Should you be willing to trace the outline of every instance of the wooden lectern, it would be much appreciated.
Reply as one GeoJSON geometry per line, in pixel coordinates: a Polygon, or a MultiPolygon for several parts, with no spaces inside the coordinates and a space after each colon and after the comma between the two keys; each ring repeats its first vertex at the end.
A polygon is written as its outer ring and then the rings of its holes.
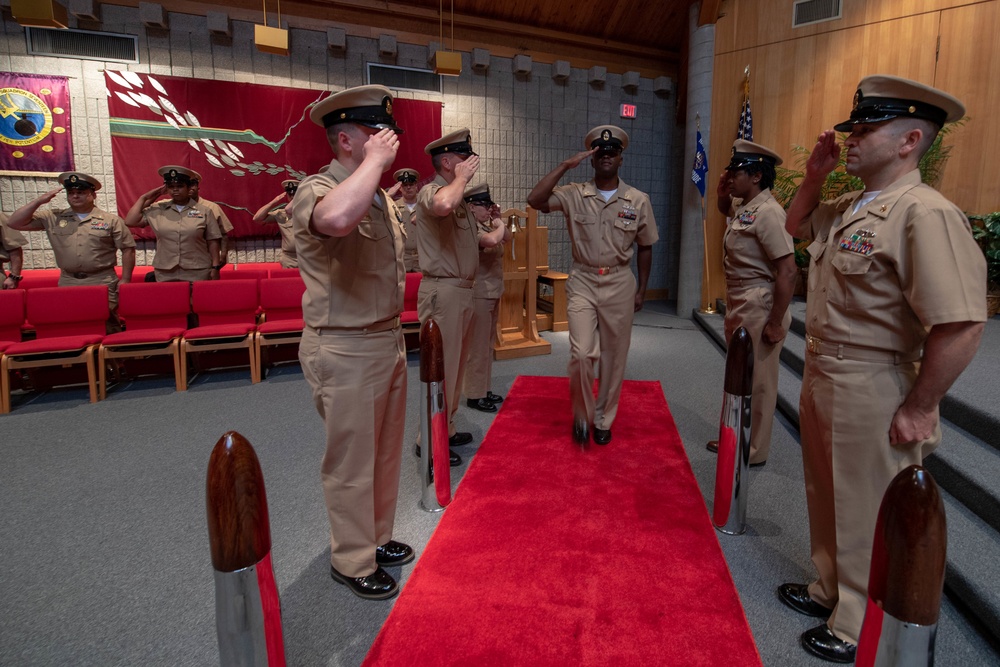
{"type": "MultiPolygon", "coordinates": [[[[529,207],[525,211],[510,209],[503,211],[502,217],[507,225],[516,224],[519,228],[508,247],[504,248],[504,292],[501,299],[497,333],[494,345],[494,355],[497,360],[551,354],[551,344],[540,337],[537,324],[538,242],[537,211],[529,207]]],[[[547,268],[547,256],[544,261],[547,268]]]]}

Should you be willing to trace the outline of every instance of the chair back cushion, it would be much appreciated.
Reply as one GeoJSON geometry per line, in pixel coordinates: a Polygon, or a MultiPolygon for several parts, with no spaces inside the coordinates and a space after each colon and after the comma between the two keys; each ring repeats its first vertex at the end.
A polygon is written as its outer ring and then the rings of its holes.
{"type": "Polygon", "coordinates": [[[268,322],[290,319],[302,319],[302,298],[305,291],[305,284],[301,277],[291,278],[271,278],[260,282],[260,304],[268,322]]]}
{"type": "Polygon", "coordinates": [[[21,328],[25,321],[25,308],[26,292],[22,289],[13,289],[11,290],[0,290],[0,341],[10,341],[19,342],[21,338],[21,328]]]}
{"type": "Polygon", "coordinates": [[[407,272],[406,276],[403,311],[417,311],[417,298],[419,286],[422,278],[422,273],[416,272],[407,272]]]}
{"type": "Polygon", "coordinates": [[[108,291],[106,285],[45,288],[27,290],[26,307],[27,318],[35,328],[38,339],[46,338],[95,334],[105,335],[106,331],[106,323],[109,317],[108,291]]]}
{"type": "Polygon", "coordinates": [[[199,327],[211,326],[223,324],[255,323],[258,304],[258,280],[234,280],[198,281],[192,283],[192,308],[198,316],[199,327]]]}
{"type": "Polygon", "coordinates": [[[190,311],[190,283],[181,281],[158,283],[133,282],[119,285],[119,304],[118,313],[124,319],[129,330],[177,327],[187,329],[187,316],[190,311]]]}

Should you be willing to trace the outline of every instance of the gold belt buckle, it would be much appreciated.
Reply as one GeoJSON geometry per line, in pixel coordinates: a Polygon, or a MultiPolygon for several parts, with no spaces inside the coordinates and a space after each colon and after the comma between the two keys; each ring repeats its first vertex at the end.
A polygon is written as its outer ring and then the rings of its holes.
{"type": "Polygon", "coordinates": [[[598,270],[598,275],[605,275],[609,273],[610,273],[610,267],[600,267],[598,270]]]}
{"type": "Polygon", "coordinates": [[[820,341],[814,337],[808,335],[807,340],[807,348],[810,352],[818,354],[820,346],[820,341]]]}

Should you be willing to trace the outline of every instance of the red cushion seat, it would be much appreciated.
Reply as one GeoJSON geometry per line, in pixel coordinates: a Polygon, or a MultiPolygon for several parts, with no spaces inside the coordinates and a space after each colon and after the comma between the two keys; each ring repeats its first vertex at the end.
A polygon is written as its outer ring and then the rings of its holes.
{"type": "Polygon", "coordinates": [[[193,340],[213,338],[245,337],[255,329],[256,325],[252,323],[232,323],[230,324],[220,324],[212,325],[190,329],[184,332],[184,338],[187,340],[193,340]]]}
{"type": "Polygon", "coordinates": [[[169,342],[170,339],[177,338],[184,334],[185,329],[180,327],[168,328],[161,328],[129,330],[109,335],[104,338],[103,343],[106,346],[125,345],[132,345],[169,342]]]}
{"type": "Polygon", "coordinates": [[[304,327],[304,319],[288,319],[265,322],[258,326],[258,332],[261,334],[271,334],[289,332],[301,332],[304,327]]]}
{"type": "Polygon", "coordinates": [[[88,346],[101,343],[104,336],[96,334],[75,335],[46,338],[12,344],[5,349],[5,354],[10,356],[48,353],[75,352],[88,346]]]}

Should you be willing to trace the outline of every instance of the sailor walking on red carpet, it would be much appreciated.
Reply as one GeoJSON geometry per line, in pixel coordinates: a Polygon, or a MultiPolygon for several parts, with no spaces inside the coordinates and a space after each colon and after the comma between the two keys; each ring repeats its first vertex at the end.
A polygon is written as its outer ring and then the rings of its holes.
{"type": "Polygon", "coordinates": [[[629,138],[624,130],[611,124],[590,129],[584,140],[585,150],[564,161],[539,181],[528,196],[528,203],[541,212],[564,211],[572,247],[573,265],[566,285],[570,351],[568,370],[574,421],[573,436],[581,444],[588,442],[590,429],[597,444],[606,445],[612,438],[611,429],[617,410],[630,342],[633,314],[642,308],[652,261],[652,246],[659,238],[649,196],[621,181],[618,174],[629,138]],[[587,182],[556,186],[564,174],[590,157],[595,177],[587,182]],[[595,363],[600,362],[600,385],[596,404],[593,393],[595,363]],[[638,283],[630,268],[630,262],[637,244],[638,283]]]}
{"type": "Polygon", "coordinates": [[[400,322],[404,290],[402,218],[396,206],[378,184],[383,172],[391,166],[398,149],[398,129],[392,115],[392,95],[386,87],[374,85],[349,89],[328,97],[311,109],[310,120],[324,127],[335,156],[327,171],[307,177],[300,183],[293,201],[293,229],[300,272],[307,287],[302,306],[305,325],[299,351],[300,362],[326,429],[326,448],[321,471],[330,527],[332,577],[366,600],[390,598],[398,592],[397,582],[382,567],[409,563],[414,557],[412,548],[392,539],[399,484],[406,405],[406,362],[400,322]]]}

